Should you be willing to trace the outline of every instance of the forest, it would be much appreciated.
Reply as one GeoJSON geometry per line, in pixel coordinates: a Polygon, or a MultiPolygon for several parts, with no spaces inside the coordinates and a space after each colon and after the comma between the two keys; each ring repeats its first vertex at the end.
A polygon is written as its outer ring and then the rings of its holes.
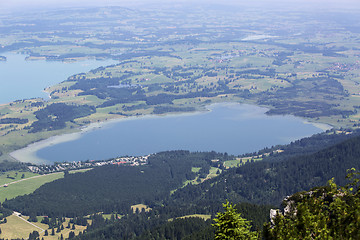
{"type": "Polygon", "coordinates": [[[54,103],[42,109],[35,112],[36,119],[38,120],[31,124],[29,132],[34,133],[45,130],[49,131],[54,130],[61,129],[66,127],[66,122],[71,121],[77,118],[83,117],[92,114],[97,110],[93,107],[85,105],[79,106],[74,106],[68,105],[64,103],[54,103]]]}
{"type": "Polygon", "coordinates": [[[28,123],[28,119],[14,118],[2,118],[4,119],[0,119],[0,124],[10,124],[14,123],[19,124],[23,124],[28,123]]]}
{"type": "Polygon", "coordinates": [[[102,212],[108,213],[115,212],[126,213],[130,211],[130,206],[136,203],[142,203],[151,206],[151,207],[165,199],[169,196],[170,191],[181,187],[185,181],[194,179],[197,175],[192,169],[193,167],[200,168],[199,173],[208,173],[213,159],[219,159],[223,161],[229,157],[228,155],[220,154],[214,152],[204,153],[191,153],[187,151],[172,151],[170,152],[164,152],[152,155],[148,159],[148,164],[139,167],[125,166],[107,166],[95,168],[90,171],[78,174],[70,174],[61,179],[45,185],[36,190],[33,194],[20,197],[4,202],[4,206],[12,209],[16,209],[24,214],[33,215],[43,215],[61,217],[65,216],[69,217],[82,216],[93,213],[102,212]]]}
{"type": "Polygon", "coordinates": [[[30,165],[30,164],[19,162],[4,160],[4,161],[0,163],[0,172],[5,172],[15,170],[19,171],[20,170],[28,170],[28,165],[30,165]]]}
{"type": "Polygon", "coordinates": [[[218,198],[221,203],[227,199],[234,202],[247,202],[267,204],[280,204],[284,196],[316,186],[320,186],[325,185],[328,180],[334,177],[339,184],[344,184],[344,181],[347,169],[354,167],[358,169],[360,164],[358,160],[360,153],[360,138],[357,137],[310,155],[297,156],[283,161],[260,161],[242,166],[238,168],[230,169],[219,176],[200,185],[192,186],[178,190],[170,197],[176,202],[181,203],[185,203],[189,200],[203,202],[218,198]],[[220,190],[225,189],[227,193],[225,196],[220,190]]]}

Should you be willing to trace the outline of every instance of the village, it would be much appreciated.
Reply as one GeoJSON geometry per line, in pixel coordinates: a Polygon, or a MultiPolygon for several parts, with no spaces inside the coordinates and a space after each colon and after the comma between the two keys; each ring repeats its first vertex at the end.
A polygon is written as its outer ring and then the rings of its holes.
{"type": "Polygon", "coordinates": [[[42,174],[46,174],[51,173],[64,171],[75,170],[90,168],[108,165],[127,166],[138,166],[142,165],[147,164],[149,155],[144,156],[139,156],[135,157],[131,156],[121,157],[105,160],[91,160],[75,162],[71,162],[55,163],[52,165],[34,165],[28,166],[29,170],[34,173],[42,174]]]}

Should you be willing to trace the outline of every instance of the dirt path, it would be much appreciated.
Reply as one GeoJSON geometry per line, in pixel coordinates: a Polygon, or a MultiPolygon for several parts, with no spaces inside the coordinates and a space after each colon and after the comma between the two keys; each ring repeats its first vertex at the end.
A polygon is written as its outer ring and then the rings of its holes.
{"type": "Polygon", "coordinates": [[[36,225],[21,217],[21,213],[17,212],[13,212],[13,215],[16,216],[24,221],[29,224],[41,230],[41,232],[42,232],[46,231],[40,227],[36,225]]]}

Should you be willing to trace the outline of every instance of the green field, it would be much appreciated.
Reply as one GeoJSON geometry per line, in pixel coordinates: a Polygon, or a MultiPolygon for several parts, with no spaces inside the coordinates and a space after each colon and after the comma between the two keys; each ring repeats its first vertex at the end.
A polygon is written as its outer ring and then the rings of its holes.
{"type": "Polygon", "coordinates": [[[14,215],[11,216],[7,217],[7,223],[3,224],[1,224],[1,228],[2,232],[0,235],[1,238],[8,239],[23,238],[27,238],[31,232],[36,231],[40,232],[48,225],[42,224],[41,225],[37,224],[35,225],[41,227],[39,228],[34,226],[26,222],[18,217],[14,215]]]}
{"type": "Polygon", "coordinates": [[[237,158],[233,160],[229,160],[224,162],[224,167],[229,168],[237,167],[242,165],[248,162],[257,161],[263,160],[262,159],[262,157],[256,156],[252,156],[254,157],[237,158]]]}
{"type": "Polygon", "coordinates": [[[40,175],[31,172],[25,171],[27,172],[21,171],[7,171],[9,172],[4,172],[0,173],[0,185],[2,185],[7,184],[12,182],[21,180],[36,176],[40,175]]]}
{"type": "MultiPolygon", "coordinates": [[[[3,173],[0,177],[0,181],[1,181],[0,185],[7,184],[9,186],[0,188],[0,202],[4,202],[6,198],[7,199],[11,199],[22,195],[29,194],[33,192],[42,185],[64,177],[64,173],[60,172],[43,175],[36,174],[29,172],[18,172],[18,177],[14,180],[6,178],[7,175],[11,176],[15,176],[16,172],[12,171],[3,173]],[[25,174],[25,179],[21,179],[21,174],[25,174]],[[17,180],[19,180],[19,182],[8,184],[17,180]]],[[[90,169],[84,169],[80,170],[75,170],[69,172],[72,173],[88,171],[90,169]]]]}
{"type": "Polygon", "coordinates": [[[142,204],[135,204],[137,205],[132,205],[131,208],[135,214],[138,210],[138,212],[142,212],[143,211],[148,212],[152,210],[149,206],[142,204]]]}
{"type": "Polygon", "coordinates": [[[33,192],[42,185],[48,182],[50,182],[63,177],[64,173],[62,172],[58,172],[60,173],[54,173],[52,174],[35,176],[35,178],[27,179],[23,181],[16,183],[8,185],[8,187],[1,187],[0,190],[0,202],[6,201],[4,200],[7,199],[11,199],[22,195],[29,194],[33,192]]]}
{"type": "Polygon", "coordinates": [[[215,177],[219,175],[222,171],[221,169],[215,167],[211,167],[211,168],[207,177],[206,178],[206,179],[210,179],[215,177]]]}
{"type": "Polygon", "coordinates": [[[0,238],[9,239],[27,239],[30,233],[34,231],[39,231],[40,237],[46,240],[56,240],[60,239],[61,234],[66,239],[69,235],[70,231],[73,231],[76,235],[83,231],[87,227],[76,225],[74,230],[68,229],[66,227],[70,219],[66,218],[64,224],[62,225],[66,228],[57,234],[55,230],[55,235],[51,236],[51,229],[48,229],[48,225],[40,223],[41,222],[32,223],[22,220],[24,219],[28,220],[28,217],[24,216],[19,217],[14,215],[7,217],[7,223],[1,225],[1,231],[0,238]],[[45,231],[43,230],[47,230],[49,234],[48,236],[44,236],[45,231]]]}
{"type": "MultiPolygon", "coordinates": [[[[1,184],[10,184],[6,187],[0,187],[0,202],[2,202],[6,199],[10,199],[19,196],[32,193],[43,184],[59,179],[64,177],[64,173],[60,172],[44,175],[35,174],[30,172],[20,172],[16,175],[16,171],[10,171],[2,174],[0,177],[1,184]],[[8,175],[16,179],[10,179],[6,177],[8,175]],[[10,183],[19,180],[21,181],[14,183],[10,183]],[[24,174],[24,178],[21,178],[22,174],[24,174]]],[[[73,231],[77,234],[86,228],[82,226],[76,226],[76,230],[71,230],[66,228],[59,233],[57,233],[53,236],[50,235],[51,231],[48,227],[48,225],[39,222],[44,218],[40,216],[36,218],[38,218],[38,222],[34,223],[30,223],[25,221],[17,216],[14,215],[7,217],[7,223],[0,225],[2,231],[0,238],[10,239],[19,238],[27,238],[31,232],[35,231],[39,232],[42,238],[52,240],[59,239],[61,234],[65,237],[68,237],[70,231],[73,231]],[[49,236],[44,236],[44,230],[48,228],[49,236]]],[[[69,172],[70,174],[91,170],[89,169],[83,169],[79,170],[73,170],[69,172]]],[[[66,219],[64,226],[66,226],[70,219],[66,219]]],[[[29,217],[23,216],[24,219],[28,219],[29,217]]]]}

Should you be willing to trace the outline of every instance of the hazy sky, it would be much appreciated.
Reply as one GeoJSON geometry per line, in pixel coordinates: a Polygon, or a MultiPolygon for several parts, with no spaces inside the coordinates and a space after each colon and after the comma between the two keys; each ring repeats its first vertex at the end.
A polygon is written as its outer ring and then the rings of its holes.
{"type": "Polygon", "coordinates": [[[284,6],[297,8],[306,5],[317,9],[326,8],[335,8],[360,9],[360,0],[219,0],[149,0],[0,0],[0,9],[23,10],[30,9],[45,8],[68,7],[74,6],[78,7],[85,6],[109,6],[113,5],[122,6],[133,6],[146,4],[163,3],[182,2],[207,4],[211,3],[232,4],[240,5],[247,4],[245,5],[251,4],[270,7],[284,6]]]}

